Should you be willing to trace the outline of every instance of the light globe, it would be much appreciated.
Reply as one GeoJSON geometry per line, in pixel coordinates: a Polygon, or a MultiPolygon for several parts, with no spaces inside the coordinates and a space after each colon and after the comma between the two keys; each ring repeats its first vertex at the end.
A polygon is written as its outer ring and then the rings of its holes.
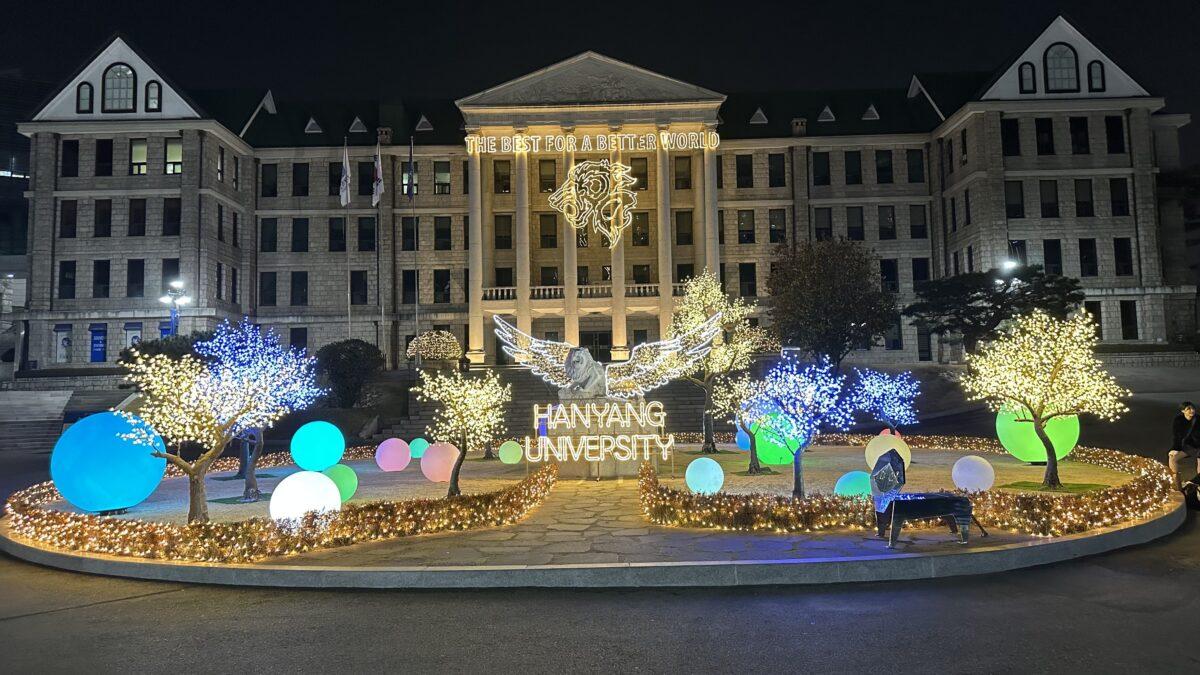
{"type": "Polygon", "coordinates": [[[995,480],[995,471],[991,464],[981,456],[969,455],[958,459],[952,467],[952,480],[957,488],[970,492],[982,492],[991,488],[995,480]]]}
{"type": "Polygon", "coordinates": [[[835,484],[834,493],[839,496],[854,497],[859,497],[871,495],[870,475],[865,471],[856,471],[847,472],[847,473],[841,476],[835,484]]]}
{"type": "Polygon", "coordinates": [[[166,458],[151,456],[155,452],[165,452],[164,442],[157,435],[153,436],[153,446],[136,443],[121,436],[133,432],[135,424],[145,428],[145,423],[139,419],[133,422],[113,412],[103,412],[84,417],[72,425],[62,434],[52,450],[50,461],[50,474],[56,488],[68,502],[80,509],[93,512],[112,511],[130,508],[144,501],[159,485],[165,472],[166,458]]]}
{"type": "Polygon", "coordinates": [[[378,467],[384,472],[402,471],[408,466],[412,458],[410,447],[408,443],[401,439],[395,438],[388,438],[378,445],[375,455],[375,460],[378,467]]]}
{"type": "Polygon", "coordinates": [[[872,438],[867,444],[864,455],[869,470],[873,470],[878,459],[889,450],[896,450],[902,459],[906,470],[911,462],[911,450],[907,443],[898,436],[889,434],[882,434],[872,438]]]}
{"type": "Polygon", "coordinates": [[[430,446],[430,444],[425,438],[419,437],[412,440],[409,444],[412,459],[421,459],[426,451],[430,446]]]}
{"type": "Polygon", "coordinates": [[[422,472],[429,481],[436,482],[449,482],[454,464],[458,457],[458,449],[451,443],[439,442],[430,445],[421,458],[420,463],[422,472]]]}
{"type": "Polygon", "coordinates": [[[690,490],[698,494],[714,494],[720,490],[724,481],[724,472],[719,463],[711,458],[701,457],[693,460],[689,463],[685,472],[685,481],[690,490]]]}
{"type": "Polygon", "coordinates": [[[501,444],[498,452],[501,462],[505,464],[516,464],[520,462],[524,454],[522,446],[517,441],[509,440],[501,444]]]}
{"type": "Polygon", "coordinates": [[[305,424],[296,431],[291,440],[290,447],[291,454],[296,465],[305,470],[319,472],[332,466],[340,461],[345,449],[345,439],[341,431],[333,424],[323,421],[314,421],[305,424]]]}
{"type": "MultiPolygon", "coordinates": [[[[1016,458],[1026,463],[1046,463],[1047,457],[1044,445],[1037,435],[1032,422],[1019,422],[1015,413],[1002,411],[997,414],[996,427],[998,438],[1005,449],[1016,458]]],[[[1079,417],[1073,415],[1052,418],[1045,424],[1044,429],[1054,448],[1057,459],[1061,460],[1073,450],[1078,441],[1080,433],[1079,417]]]]}
{"type": "Polygon", "coordinates": [[[269,510],[271,518],[275,520],[296,520],[313,511],[323,513],[340,511],[341,499],[338,487],[331,478],[319,472],[311,471],[299,471],[284,478],[275,488],[271,495],[269,510]]]}
{"type": "Polygon", "coordinates": [[[324,470],[322,473],[333,481],[338,488],[340,500],[344,503],[353,497],[357,490],[359,482],[356,472],[350,466],[343,464],[337,464],[324,470]]]}

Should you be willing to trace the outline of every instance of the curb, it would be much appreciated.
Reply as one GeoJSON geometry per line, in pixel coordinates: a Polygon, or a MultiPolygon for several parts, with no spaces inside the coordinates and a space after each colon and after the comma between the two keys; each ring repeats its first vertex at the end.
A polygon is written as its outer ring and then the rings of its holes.
{"type": "Polygon", "coordinates": [[[13,538],[7,519],[0,523],[0,550],[25,561],[75,572],[149,580],[240,586],[307,588],[405,588],[410,589],[550,587],[571,588],[630,587],[697,587],[816,584],[925,579],[993,573],[1065,561],[1149,542],[1174,532],[1186,519],[1186,507],[1181,497],[1176,497],[1173,504],[1151,519],[1092,532],[1022,543],[947,549],[947,553],[925,554],[894,553],[855,557],[765,560],[515,566],[359,567],[241,564],[177,563],[64,552],[13,538]]]}

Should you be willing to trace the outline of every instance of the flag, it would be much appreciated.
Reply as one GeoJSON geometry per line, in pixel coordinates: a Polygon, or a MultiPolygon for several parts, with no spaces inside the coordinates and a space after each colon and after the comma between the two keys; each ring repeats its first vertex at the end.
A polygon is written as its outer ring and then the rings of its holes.
{"type": "Polygon", "coordinates": [[[351,200],[350,194],[351,178],[351,169],[348,154],[348,148],[344,143],[344,149],[342,167],[342,173],[339,193],[341,206],[345,207],[349,205],[351,200]]]}
{"type": "Polygon", "coordinates": [[[382,165],[379,144],[377,143],[374,161],[374,174],[372,198],[372,206],[377,206],[382,198],[384,190],[384,182],[382,165]]]}
{"type": "Polygon", "coordinates": [[[410,143],[408,164],[406,174],[406,180],[405,191],[410,201],[413,199],[416,187],[415,182],[415,166],[413,154],[413,137],[410,135],[410,143]]]}

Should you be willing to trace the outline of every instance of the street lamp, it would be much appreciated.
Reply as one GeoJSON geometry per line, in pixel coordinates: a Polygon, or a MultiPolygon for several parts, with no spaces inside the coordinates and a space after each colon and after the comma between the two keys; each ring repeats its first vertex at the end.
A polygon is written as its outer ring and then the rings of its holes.
{"type": "Polygon", "coordinates": [[[1015,260],[1011,259],[1007,259],[1002,262],[1001,268],[1004,272],[1009,272],[1017,268],[1020,264],[1015,260]]]}
{"type": "Polygon", "coordinates": [[[176,279],[169,282],[169,287],[164,295],[159,298],[159,301],[170,306],[170,320],[171,324],[170,331],[171,335],[176,335],[178,331],[178,317],[179,307],[189,304],[192,298],[185,293],[183,281],[180,279],[176,279]]]}

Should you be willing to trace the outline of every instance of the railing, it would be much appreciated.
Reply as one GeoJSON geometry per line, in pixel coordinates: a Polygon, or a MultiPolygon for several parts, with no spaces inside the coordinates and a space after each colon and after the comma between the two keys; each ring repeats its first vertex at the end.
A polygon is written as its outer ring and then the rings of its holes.
{"type": "Polygon", "coordinates": [[[686,283],[672,283],[672,294],[675,296],[683,296],[685,293],[686,283]]]}
{"type": "Polygon", "coordinates": [[[659,294],[659,284],[637,284],[627,285],[625,293],[626,297],[657,297],[659,294]]]}
{"type": "Polygon", "coordinates": [[[612,293],[612,287],[610,284],[602,285],[587,285],[580,285],[578,288],[578,298],[604,298],[611,297],[612,293]]]}
{"type": "Polygon", "coordinates": [[[531,299],[560,299],[564,297],[562,286],[534,286],[530,288],[530,295],[531,299]]]}
{"type": "Polygon", "coordinates": [[[516,287],[487,287],[483,289],[483,300],[515,300],[516,296],[516,287]]]}

